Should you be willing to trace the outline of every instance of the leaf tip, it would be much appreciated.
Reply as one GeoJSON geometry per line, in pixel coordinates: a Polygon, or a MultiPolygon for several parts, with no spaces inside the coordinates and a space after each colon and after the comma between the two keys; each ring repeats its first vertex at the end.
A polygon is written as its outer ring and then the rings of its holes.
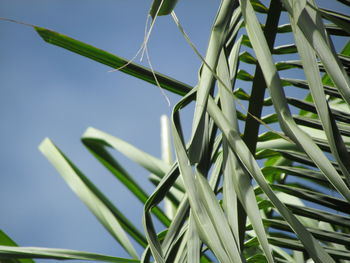
{"type": "Polygon", "coordinates": [[[38,148],[41,151],[39,152],[45,153],[46,150],[49,145],[53,145],[52,141],[47,136],[46,139],[45,137],[39,145],[38,148]]]}
{"type": "Polygon", "coordinates": [[[152,18],[154,20],[156,16],[159,16],[168,15],[172,12],[176,5],[178,0],[154,0],[150,9],[149,14],[152,18]]]}
{"type": "Polygon", "coordinates": [[[90,137],[91,135],[91,134],[95,133],[96,129],[93,127],[88,127],[85,131],[82,136],[82,140],[83,139],[87,137],[90,137]]]}
{"type": "Polygon", "coordinates": [[[46,28],[35,26],[34,27],[35,31],[37,32],[42,39],[46,42],[51,43],[51,39],[53,34],[58,34],[54,31],[50,30],[46,28]]]}

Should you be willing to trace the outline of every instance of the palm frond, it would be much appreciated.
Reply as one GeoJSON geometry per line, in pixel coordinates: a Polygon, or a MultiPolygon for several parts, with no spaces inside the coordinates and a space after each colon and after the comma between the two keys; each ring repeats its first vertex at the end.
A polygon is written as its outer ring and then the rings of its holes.
{"type": "MultiPolygon", "coordinates": [[[[210,262],[213,256],[221,262],[303,262],[311,258],[316,262],[345,262],[349,260],[350,238],[349,204],[350,200],[350,87],[349,74],[350,70],[349,16],[338,10],[321,9],[313,0],[295,1],[289,0],[271,1],[269,6],[257,0],[222,0],[213,24],[206,55],[201,56],[173,12],[177,1],[153,1],[150,16],[172,14],[182,34],[201,60],[198,83],[194,87],[69,37],[41,27],[34,28],[45,41],[96,61],[182,96],[173,109],[171,124],[175,149],[176,160],[171,163],[152,156],[116,137],[90,127],[82,137],[83,143],[98,160],[144,204],[143,224],[145,235],[139,232],[51,142],[45,141],[41,148],[69,185],[131,256],[137,258],[137,253],[128,239],[129,235],[145,248],[141,262],[151,262],[151,257],[158,262],[210,262]],[[150,196],[108,152],[107,148],[114,148],[153,174],[149,178],[157,186],[150,196]],[[190,140],[186,143],[183,133],[180,112],[189,105],[195,106],[190,140]],[[169,219],[159,205],[164,200],[170,201],[175,212],[169,219]],[[333,38],[342,35],[345,48],[340,51],[334,49],[333,38]],[[163,230],[157,233],[152,213],[163,223],[163,230]],[[279,44],[278,39],[287,35],[290,43],[279,44]],[[297,95],[301,89],[307,96],[297,95]]],[[[94,255],[43,249],[2,247],[0,258],[31,257],[93,259],[94,255]]],[[[105,257],[101,258],[110,262],[137,262],[105,257]]],[[[349,5],[348,0],[341,0],[342,4],[349,5]]]]}

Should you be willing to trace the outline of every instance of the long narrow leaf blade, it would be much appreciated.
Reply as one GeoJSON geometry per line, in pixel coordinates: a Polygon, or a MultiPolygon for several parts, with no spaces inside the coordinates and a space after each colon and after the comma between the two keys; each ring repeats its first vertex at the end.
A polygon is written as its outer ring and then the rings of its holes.
{"type": "Polygon", "coordinates": [[[5,260],[9,259],[26,258],[38,258],[47,259],[70,260],[90,260],[107,262],[116,263],[138,263],[140,260],[126,259],[109,256],[87,252],[73,250],[63,249],[42,248],[36,247],[18,247],[4,246],[0,246],[0,259],[5,260]]]}
{"type": "MultiPolygon", "coordinates": [[[[18,246],[6,233],[1,230],[0,231],[0,245],[3,246],[7,246],[16,247],[18,246]]],[[[11,258],[13,259],[8,259],[8,262],[5,263],[33,263],[35,262],[31,259],[23,259],[11,258]]],[[[1,255],[0,257],[1,259],[1,255]]]]}
{"type": "MultiPolygon", "coordinates": [[[[133,62],[129,63],[126,59],[117,56],[88,44],[82,42],[48,29],[40,27],[35,27],[35,29],[42,38],[48,43],[58,46],[106,65],[116,69],[121,68],[120,71],[128,74],[148,82],[157,86],[156,80],[154,78],[153,72],[149,69],[133,62]]],[[[192,88],[186,84],[156,72],[154,73],[161,87],[172,92],[183,96],[185,94],[192,88]]]]}
{"type": "MultiPolygon", "coordinates": [[[[225,162],[224,171],[224,206],[230,222],[231,219],[231,227],[237,226],[235,227],[243,228],[241,221],[246,222],[240,218],[236,224],[232,221],[235,216],[242,216],[240,211],[231,211],[235,208],[233,199],[238,197],[244,209],[253,225],[259,240],[267,258],[268,262],[274,262],[268,243],[266,234],[262,222],[251,182],[250,177],[242,168],[232,149],[229,148],[227,140],[225,138],[223,143],[224,147],[225,162]]],[[[219,83],[219,91],[222,109],[225,116],[234,128],[238,130],[238,122],[236,114],[234,101],[230,94],[219,83]]],[[[230,77],[231,78],[235,77],[229,75],[229,68],[223,52],[221,53],[217,69],[218,74],[227,86],[231,85],[230,77]]],[[[240,42],[237,42],[233,48],[233,52],[236,48],[236,54],[232,56],[232,62],[235,67],[238,60],[238,54],[240,42]]],[[[243,231],[240,228],[239,231],[243,231]]]]}
{"type": "Polygon", "coordinates": [[[312,257],[320,262],[334,262],[330,256],[323,250],[318,241],[313,238],[311,234],[306,231],[305,228],[290,211],[276,196],[266,181],[260,170],[260,168],[242,140],[239,134],[233,130],[227,120],[223,115],[218,107],[212,99],[209,99],[208,104],[208,111],[210,115],[215,121],[218,126],[223,132],[229,143],[230,148],[236,153],[245,167],[270,199],[279,212],[288,222],[297,234],[307,250],[312,256],[312,257]]]}
{"type": "Polygon", "coordinates": [[[120,152],[127,157],[140,165],[146,169],[150,172],[160,177],[163,177],[165,173],[170,170],[171,166],[163,161],[145,152],[144,152],[130,144],[116,137],[94,128],[91,127],[86,130],[82,138],[84,140],[90,139],[89,140],[99,141],[104,144],[113,148],[120,152]]]}
{"type": "MultiPolygon", "coordinates": [[[[323,85],[319,73],[318,67],[316,63],[316,55],[310,44],[309,44],[299,28],[297,26],[297,22],[291,16],[292,25],[298,50],[302,60],[304,71],[308,81],[312,96],[316,105],[317,111],[323,126],[332,152],[338,162],[339,165],[343,174],[350,183],[350,158],[338,129],[335,121],[331,113],[330,108],[326,101],[327,99],[323,90],[323,85]]],[[[317,20],[317,14],[311,9],[310,13],[312,19],[317,20]]]]}
{"type": "MultiPolygon", "coordinates": [[[[87,135],[82,138],[83,143],[96,158],[128,189],[144,204],[148,198],[148,196],[146,192],[128,173],[113,157],[109,152],[105,149],[106,143],[100,140],[87,135]]],[[[169,225],[170,221],[164,213],[158,207],[154,207],[152,211],[164,225],[169,225]]],[[[141,240],[144,242],[143,245],[146,245],[146,239],[141,240]]]]}
{"type": "Polygon", "coordinates": [[[67,158],[52,142],[50,139],[46,138],[39,146],[40,151],[43,153],[57,170],[69,186],[75,193],[88,207],[91,211],[107,230],[124,248],[132,257],[137,258],[139,257],[135,249],[131,243],[122,227],[116,218],[110,210],[101,200],[96,193],[97,190],[92,184],[67,158]]]}
{"type": "Polygon", "coordinates": [[[346,184],[341,179],[340,175],[334,168],[328,159],[310,137],[307,133],[303,132],[296,124],[293,119],[287,103],[285,94],[282,88],[282,83],[275,66],[270,52],[256,15],[253,10],[249,1],[244,0],[240,0],[244,17],[246,20],[246,28],[259,62],[262,66],[263,73],[271,95],[275,108],[276,112],[279,116],[279,120],[282,130],[305,151],[329,180],[344,197],[349,201],[350,199],[350,191],[346,184]]]}
{"type": "Polygon", "coordinates": [[[209,246],[213,252],[221,262],[231,262],[235,261],[240,262],[243,260],[239,252],[236,241],[230,228],[226,218],[211,188],[208,183],[200,173],[194,174],[188,158],[182,138],[180,136],[181,132],[179,132],[180,123],[178,121],[178,110],[188,97],[188,95],[177,104],[174,110],[172,119],[173,123],[173,133],[175,150],[181,174],[184,181],[190,204],[193,217],[195,220],[200,239],[209,246]],[[228,250],[228,244],[230,248],[228,250]]]}

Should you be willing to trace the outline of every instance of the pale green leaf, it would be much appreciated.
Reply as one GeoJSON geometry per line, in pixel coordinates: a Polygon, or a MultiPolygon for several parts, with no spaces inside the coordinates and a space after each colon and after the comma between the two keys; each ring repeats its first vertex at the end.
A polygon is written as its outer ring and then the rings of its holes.
{"type": "Polygon", "coordinates": [[[138,254],[128,238],[123,228],[115,216],[109,208],[103,201],[106,199],[97,189],[63,154],[52,142],[50,139],[47,138],[40,144],[39,149],[57,170],[69,186],[74,192],[85,204],[107,230],[124,248],[133,258],[138,258],[138,254]]]}

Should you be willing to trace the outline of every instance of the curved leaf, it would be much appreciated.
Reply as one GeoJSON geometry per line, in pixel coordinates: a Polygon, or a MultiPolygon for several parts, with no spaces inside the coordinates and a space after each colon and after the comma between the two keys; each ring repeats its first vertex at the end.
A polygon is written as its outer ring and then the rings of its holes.
{"type": "Polygon", "coordinates": [[[126,220],[123,215],[114,208],[111,209],[112,205],[96,187],[78,170],[48,138],[46,138],[39,146],[40,151],[43,153],[57,170],[69,186],[75,193],[87,206],[90,210],[107,230],[124,248],[133,258],[138,258],[138,254],[128,238],[122,226],[118,220],[121,216],[125,222],[126,220]],[[113,214],[112,210],[118,212],[113,214]]]}

